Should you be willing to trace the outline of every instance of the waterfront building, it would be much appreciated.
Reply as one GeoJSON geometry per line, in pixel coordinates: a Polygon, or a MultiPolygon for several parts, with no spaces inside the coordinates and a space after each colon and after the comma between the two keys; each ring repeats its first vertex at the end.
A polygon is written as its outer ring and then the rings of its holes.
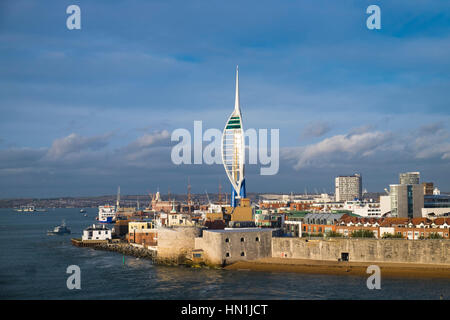
{"type": "Polygon", "coordinates": [[[134,231],[135,230],[152,229],[154,228],[152,222],[148,221],[129,221],[128,226],[128,232],[130,233],[134,231]]]}
{"type": "Polygon", "coordinates": [[[349,201],[362,198],[362,178],[360,174],[356,174],[352,176],[339,176],[335,178],[335,200],[339,202],[340,201],[349,201]]]}
{"type": "Polygon", "coordinates": [[[129,224],[128,242],[142,247],[155,246],[157,245],[157,232],[158,230],[154,228],[152,222],[144,221],[130,221],[129,224]]]}
{"type": "Polygon", "coordinates": [[[128,225],[130,221],[131,220],[125,219],[117,219],[112,230],[112,232],[115,236],[120,237],[126,236],[129,232],[128,225]]]}
{"type": "Polygon", "coordinates": [[[422,217],[422,209],[424,206],[424,202],[423,187],[418,184],[394,184],[390,186],[391,213],[389,214],[393,217],[408,218],[422,217]]]}
{"type": "Polygon", "coordinates": [[[302,226],[302,230],[303,234],[307,233],[308,234],[323,234],[329,232],[335,231],[335,227],[336,223],[340,220],[344,213],[309,213],[304,216],[302,226]]]}
{"type": "Polygon", "coordinates": [[[369,230],[373,232],[375,238],[382,238],[388,235],[410,240],[417,240],[427,238],[434,234],[437,234],[445,239],[449,239],[450,218],[440,218],[433,220],[425,218],[404,218],[392,217],[376,219],[377,218],[363,218],[345,215],[336,223],[336,232],[340,233],[345,237],[350,237],[353,231],[362,230],[369,230]]]}
{"type": "Polygon", "coordinates": [[[381,220],[374,218],[361,218],[353,216],[345,215],[336,223],[336,232],[341,233],[345,237],[351,236],[353,232],[361,230],[366,230],[370,231],[374,234],[374,238],[380,238],[379,229],[381,220]]]}
{"type": "Polygon", "coordinates": [[[400,173],[399,176],[399,184],[408,184],[412,185],[419,184],[420,176],[420,172],[407,172],[405,173],[400,173]]]}
{"type": "Polygon", "coordinates": [[[382,222],[380,228],[380,235],[382,236],[386,233],[399,236],[405,239],[412,240],[418,240],[430,237],[431,235],[436,234],[445,239],[449,239],[450,218],[438,218],[433,221],[426,218],[385,218],[382,222]]]}
{"type": "Polygon", "coordinates": [[[112,235],[110,230],[105,226],[107,225],[97,225],[93,224],[93,225],[83,230],[82,240],[84,241],[91,240],[110,240],[112,239],[112,235]]]}

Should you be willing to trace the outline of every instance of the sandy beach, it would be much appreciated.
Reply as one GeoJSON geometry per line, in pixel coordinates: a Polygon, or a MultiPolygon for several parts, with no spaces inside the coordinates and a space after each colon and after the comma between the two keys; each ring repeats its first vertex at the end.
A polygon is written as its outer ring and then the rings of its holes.
{"type": "Polygon", "coordinates": [[[345,275],[354,275],[367,277],[366,269],[370,265],[379,265],[382,276],[393,277],[402,277],[409,278],[413,277],[430,278],[450,278],[450,265],[413,264],[397,263],[357,262],[344,262],[316,260],[293,259],[277,258],[266,258],[252,261],[240,261],[225,267],[228,270],[246,270],[272,272],[290,272],[320,274],[345,275]]]}

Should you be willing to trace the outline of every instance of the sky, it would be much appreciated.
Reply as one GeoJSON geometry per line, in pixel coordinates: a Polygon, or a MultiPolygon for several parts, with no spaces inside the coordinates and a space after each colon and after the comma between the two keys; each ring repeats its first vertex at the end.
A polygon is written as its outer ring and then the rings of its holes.
{"type": "Polygon", "coordinates": [[[226,191],[229,185],[222,165],[175,165],[171,160],[171,132],[182,127],[193,132],[194,120],[202,121],[204,130],[211,128],[222,130],[234,107],[235,71],[239,64],[241,109],[245,128],[279,129],[280,159],[279,172],[274,175],[260,175],[260,165],[247,165],[246,170],[247,192],[334,192],[334,176],[361,173],[364,188],[371,192],[381,191],[398,180],[399,172],[420,171],[422,181],[433,181],[443,192],[450,190],[450,2],[417,0],[381,1],[266,1],[196,1],[140,1],[136,0],[118,1],[45,1],[5,0],[0,3],[0,198],[80,196],[114,194],[120,184],[122,194],[143,194],[156,191],[186,193],[188,176],[194,193],[217,192],[219,182],[226,191]],[[366,27],[367,7],[372,4],[381,7],[381,30],[370,30],[366,27]],[[73,3],[81,8],[81,30],[68,30],[66,8],[73,3]]]}

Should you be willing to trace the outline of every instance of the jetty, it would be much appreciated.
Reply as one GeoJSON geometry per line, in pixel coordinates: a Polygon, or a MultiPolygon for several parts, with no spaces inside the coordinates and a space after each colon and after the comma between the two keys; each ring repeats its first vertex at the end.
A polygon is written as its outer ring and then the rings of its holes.
{"type": "Polygon", "coordinates": [[[122,242],[118,239],[114,239],[110,241],[106,240],[84,240],[72,238],[71,241],[74,246],[81,247],[88,247],[92,248],[96,250],[101,250],[115,252],[120,253],[124,255],[147,259],[155,261],[156,257],[156,251],[145,248],[127,243],[126,242],[122,242]]]}

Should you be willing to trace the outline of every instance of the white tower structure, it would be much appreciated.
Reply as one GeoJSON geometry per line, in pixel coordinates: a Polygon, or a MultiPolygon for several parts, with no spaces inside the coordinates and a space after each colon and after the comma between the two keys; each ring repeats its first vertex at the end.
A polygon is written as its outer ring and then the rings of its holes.
{"type": "Polygon", "coordinates": [[[120,186],[118,186],[117,198],[116,203],[116,211],[119,211],[120,205],[120,186]]]}
{"type": "Polygon", "coordinates": [[[242,119],[240,107],[239,94],[239,83],[238,66],[236,72],[236,82],[235,105],[234,110],[228,119],[225,126],[222,137],[222,160],[227,176],[230,181],[232,187],[231,194],[231,204],[234,208],[236,205],[235,199],[246,198],[244,168],[245,152],[245,143],[242,119]]]}

